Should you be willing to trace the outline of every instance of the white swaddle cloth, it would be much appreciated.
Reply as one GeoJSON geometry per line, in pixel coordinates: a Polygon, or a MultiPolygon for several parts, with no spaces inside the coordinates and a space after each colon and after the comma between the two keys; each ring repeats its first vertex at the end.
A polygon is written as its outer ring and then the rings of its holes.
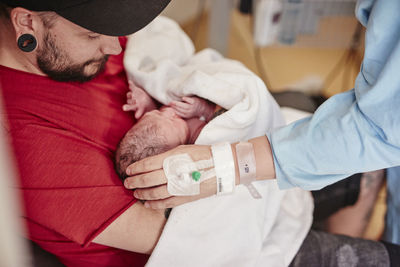
{"type": "MultiPolygon", "coordinates": [[[[293,258],[309,230],[312,220],[313,201],[309,193],[299,189],[280,191],[275,180],[257,182],[253,183],[262,196],[262,199],[253,199],[246,188],[241,185],[236,187],[234,194],[220,197],[215,196],[182,205],[173,209],[157,245],[146,266],[287,266],[293,258]]],[[[129,37],[125,53],[124,64],[129,78],[142,87],[153,97],[162,103],[167,104],[172,100],[179,100],[181,96],[194,95],[207,99],[228,110],[209,122],[202,130],[195,144],[211,144],[223,141],[235,142],[263,135],[269,130],[283,125],[284,121],[278,106],[260,79],[239,62],[227,59],[211,49],[207,49],[195,54],[193,45],[189,39],[174,21],[163,17],[159,17],[142,30],[129,37]]]]}

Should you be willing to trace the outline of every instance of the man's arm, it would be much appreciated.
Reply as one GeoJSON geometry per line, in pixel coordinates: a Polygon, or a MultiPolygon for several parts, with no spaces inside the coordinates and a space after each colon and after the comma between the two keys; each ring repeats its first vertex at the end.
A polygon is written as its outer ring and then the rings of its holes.
{"type": "MultiPolygon", "coordinates": [[[[21,173],[28,173],[20,180],[25,199],[26,215],[29,221],[46,229],[50,229],[58,234],[66,237],[65,241],[70,240],[84,247],[89,242],[91,242],[141,253],[150,253],[154,247],[160,235],[165,223],[164,212],[145,209],[139,201],[134,203],[132,194],[123,189],[115,172],[107,151],[101,148],[94,147],[71,134],[64,131],[59,131],[55,134],[46,128],[31,125],[18,132],[14,139],[16,143],[15,149],[21,173]],[[91,175],[87,174],[90,167],[91,175]],[[94,233],[95,239],[91,240],[94,233]]],[[[55,245],[47,245],[46,250],[59,256],[60,252],[55,245]]],[[[42,232],[36,230],[31,233],[33,240],[42,238],[42,232]]]]}
{"type": "Polygon", "coordinates": [[[137,202],[129,208],[122,214],[92,241],[93,242],[99,244],[126,250],[141,253],[150,254],[154,248],[160,236],[166,221],[163,210],[154,210],[145,208],[142,203],[137,202]]]}

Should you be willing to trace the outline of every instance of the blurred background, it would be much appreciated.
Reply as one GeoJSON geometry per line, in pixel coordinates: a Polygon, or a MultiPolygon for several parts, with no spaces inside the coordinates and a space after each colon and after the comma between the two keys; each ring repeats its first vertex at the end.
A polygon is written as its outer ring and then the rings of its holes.
{"type": "Polygon", "coordinates": [[[363,48],[363,29],[359,26],[354,14],[356,0],[210,0],[173,0],[163,14],[178,21],[193,41],[197,50],[209,47],[216,49],[227,57],[241,61],[249,68],[263,78],[269,89],[274,92],[290,89],[304,90],[322,93],[327,96],[352,88],[361,63],[363,48]]]}

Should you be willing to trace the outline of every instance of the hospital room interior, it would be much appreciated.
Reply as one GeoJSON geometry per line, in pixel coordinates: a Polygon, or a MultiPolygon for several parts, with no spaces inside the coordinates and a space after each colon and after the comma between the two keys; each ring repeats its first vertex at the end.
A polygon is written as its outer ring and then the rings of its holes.
{"type": "MultiPolygon", "coordinates": [[[[353,89],[363,59],[365,30],[355,16],[356,0],[198,0],[173,0],[160,15],[176,21],[193,43],[197,53],[207,48],[213,49],[226,58],[238,61],[260,78],[279,105],[287,123],[310,116],[328,97],[353,89]]],[[[1,147],[0,208],[1,213],[0,226],[0,267],[27,266],[39,267],[56,266],[64,266],[59,263],[54,263],[56,259],[21,237],[26,230],[18,216],[24,208],[14,191],[8,188],[18,188],[18,179],[11,179],[17,176],[11,149],[2,129],[1,147]]],[[[362,205],[355,199],[353,204],[341,210],[328,222],[332,225],[320,225],[324,230],[328,229],[335,233],[352,235],[371,240],[380,240],[383,234],[386,209],[386,183],[384,179],[375,190],[368,205],[368,222],[360,229],[352,229],[357,224],[347,223],[349,214],[356,215],[362,205]]]]}

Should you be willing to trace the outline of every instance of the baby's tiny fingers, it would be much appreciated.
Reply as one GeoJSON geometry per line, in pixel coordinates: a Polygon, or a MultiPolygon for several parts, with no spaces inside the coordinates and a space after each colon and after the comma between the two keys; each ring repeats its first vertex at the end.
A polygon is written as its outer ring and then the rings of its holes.
{"type": "Polygon", "coordinates": [[[137,120],[141,118],[144,113],[144,109],[141,108],[139,109],[135,112],[135,119],[137,119],[137,120]]]}
{"type": "Polygon", "coordinates": [[[182,100],[187,103],[192,104],[196,103],[195,102],[195,99],[192,97],[182,97],[182,100]]]}
{"type": "Polygon", "coordinates": [[[180,112],[182,111],[175,110],[176,114],[180,117],[184,118],[186,115],[186,113],[184,112],[180,112]]]}
{"type": "Polygon", "coordinates": [[[137,107],[135,106],[137,105],[134,105],[126,104],[122,106],[122,109],[125,111],[135,111],[137,107]]]}
{"type": "Polygon", "coordinates": [[[186,103],[179,101],[173,101],[169,104],[173,107],[184,109],[186,109],[189,105],[186,103]]]}

